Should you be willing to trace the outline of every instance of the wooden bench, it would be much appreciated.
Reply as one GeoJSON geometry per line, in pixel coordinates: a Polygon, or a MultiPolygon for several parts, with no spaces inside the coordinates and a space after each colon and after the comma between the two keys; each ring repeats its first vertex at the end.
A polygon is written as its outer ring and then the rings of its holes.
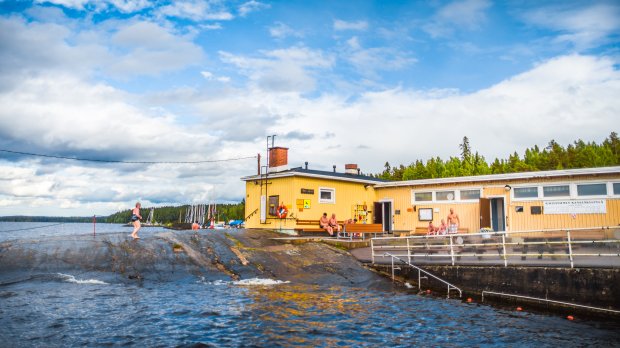
{"type": "MultiPolygon", "coordinates": [[[[319,227],[319,220],[310,220],[298,219],[296,222],[296,227],[293,229],[297,232],[306,233],[315,233],[328,234],[325,229],[319,227]]],[[[338,221],[338,224],[342,227],[345,221],[338,221]]]]}
{"type": "Polygon", "coordinates": [[[364,239],[367,234],[373,234],[376,238],[377,234],[384,234],[383,225],[381,224],[345,224],[342,230],[338,235],[338,237],[348,238],[350,239],[360,237],[364,239]]]}

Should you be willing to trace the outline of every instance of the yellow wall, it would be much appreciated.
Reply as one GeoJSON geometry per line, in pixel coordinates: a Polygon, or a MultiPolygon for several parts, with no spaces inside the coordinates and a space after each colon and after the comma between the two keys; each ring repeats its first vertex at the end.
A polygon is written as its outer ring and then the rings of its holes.
{"type": "MultiPolygon", "coordinates": [[[[339,220],[352,219],[352,208],[354,204],[367,204],[371,211],[375,194],[372,187],[365,188],[364,184],[324,179],[301,177],[287,177],[285,178],[270,178],[267,196],[279,195],[279,200],[284,203],[289,211],[287,219],[281,220],[267,214],[267,224],[260,224],[260,210],[246,221],[246,228],[292,228],[296,226],[295,219],[312,220],[318,220],[324,212],[330,216],[334,212],[339,220]],[[319,187],[331,188],[335,189],[335,204],[329,203],[319,203],[319,187]],[[299,209],[296,203],[298,199],[310,200],[310,209],[299,209]],[[314,194],[301,194],[301,188],[305,189],[314,190],[314,194]]],[[[260,185],[255,185],[253,181],[247,181],[246,186],[246,216],[260,207],[260,198],[261,192],[260,185]]],[[[372,223],[372,216],[368,216],[368,222],[372,223]]]]}
{"type": "MultiPolygon", "coordinates": [[[[393,211],[400,210],[400,215],[393,215],[394,219],[393,230],[401,230],[412,231],[419,227],[427,228],[429,221],[419,221],[418,216],[418,209],[423,208],[433,208],[433,223],[438,226],[442,219],[446,219],[450,208],[454,208],[455,213],[457,213],[461,222],[460,227],[467,228],[470,232],[479,230],[479,203],[459,202],[436,203],[420,204],[415,204],[415,212],[412,202],[412,187],[398,187],[396,188],[387,188],[377,189],[377,200],[393,200],[393,211]]],[[[449,186],[440,186],[434,185],[421,188],[416,187],[416,190],[426,190],[447,189],[449,186]]],[[[448,188],[454,188],[458,186],[452,185],[448,188]]]]}
{"type": "MultiPolygon", "coordinates": [[[[371,187],[365,188],[364,184],[328,179],[324,179],[295,176],[282,178],[270,178],[267,196],[279,195],[280,200],[289,208],[289,219],[281,221],[268,215],[267,224],[260,224],[260,210],[245,222],[247,228],[292,228],[296,226],[295,219],[318,220],[323,212],[330,214],[336,213],[339,220],[353,218],[352,209],[355,204],[365,204],[371,212],[375,201],[391,201],[393,212],[393,229],[411,231],[419,227],[428,227],[428,221],[418,221],[418,208],[433,208],[433,224],[439,224],[441,219],[445,219],[451,207],[460,216],[461,226],[472,232],[477,232],[481,228],[480,223],[480,206],[478,202],[450,202],[415,204],[415,210],[412,201],[412,186],[376,188],[371,187]],[[336,189],[336,204],[319,203],[319,186],[336,189]],[[310,199],[311,208],[300,211],[296,204],[296,199],[310,199]],[[301,194],[301,188],[314,190],[314,194],[301,194]],[[395,214],[396,210],[400,210],[400,214],[395,214]]],[[[618,174],[568,178],[540,178],[486,182],[456,183],[428,185],[415,185],[415,191],[455,190],[481,188],[483,198],[503,197],[505,202],[506,226],[508,231],[514,231],[620,225],[620,196],[605,197],[607,214],[577,214],[574,218],[569,214],[553,215],[549,214],[531,215],[530,206],[543,206],[543,201],[520,201],[511,199],[511,192],[505,189],[505,185],[536,185],[580,183],[590,181],[595,182],[620,181],[618,174]],[[523,206],[523,212],[515,212],[517,206],[523,206]]],[[[252,181],[246,181],[246,216],[259,207],[261,187],[252,181]]],[[[367,223],[372,223],[372,213],[367,216],[367,223]]]]}

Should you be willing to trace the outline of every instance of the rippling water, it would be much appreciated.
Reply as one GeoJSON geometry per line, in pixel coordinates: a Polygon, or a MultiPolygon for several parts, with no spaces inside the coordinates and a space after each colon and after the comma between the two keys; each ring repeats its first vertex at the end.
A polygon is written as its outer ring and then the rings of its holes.
{"type": "MultiPolygon", "coordinates": [[[[447,347],[523,347],[601,347],[620,346],[620,324],[581,320],[569,321],[562,317],[515,311],[416,294],[411,290],[393,288],[388,280],[376,289],[329,285],[313,285],[269,279],[244,279],[235,283],[219,273],[210,274],[211,279],[182,274],[174,280],[134,280],[113,272],[34,273],[24,270],[22,278],[10,276],[0,286],[0,346],[13,347],[122,346],[189,346],[203,344],[216,347],[278,347],[282,346],[357,347],[409,347],[423,345],[447,347]]],[[[16,231],[21,228],[46,226],[52,224],[22,224],[0,223],[0,240],[20,239],[92,233],[92,224],[72,224],[16,231]]],[[[130,231],[126,226],[100,224],[97,228],[98,233],[130,231]]],[[[146,236],[162,229],[144,229],[141,233],[146,236]]]]}
{"type": "Polygon", "coordinates": [[[193,345],[199,343],[216,346],[376,346],[405,347],[427,344],[434,346],[609,346],[620,345],[616,325],[589,322],[571,322],[559,317],[501,310],[491,307],[417,295],[399,290],[387,291],[372,291],[362,288],[315,286],[257,279],[236,282],[220,280],[189,279],[183,282],[144,282],[140,284],[113,281],[104,274],[89,273],[80,275],[56,274],[41,274],[19,282],[0,286],[0,335],[4,346],[91,346],[114,345],[161,346],[193,345]]]}

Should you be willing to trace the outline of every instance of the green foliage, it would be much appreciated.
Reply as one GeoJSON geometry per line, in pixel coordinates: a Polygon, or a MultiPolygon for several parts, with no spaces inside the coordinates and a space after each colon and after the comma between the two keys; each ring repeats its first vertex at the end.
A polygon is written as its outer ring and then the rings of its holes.
{"type": "MultiPolygon", "coordinates": [[[[189,208],[189,205],[185,205],[181,206],[175,206],[157,207],[154,211],[154,221],[155,221],[161,224],[168,224],[178,222],[180,218],[184,219],[186,210],[189,208]]],[[[241,202],[236,204],[217,204],[218,221],[227,221],[235,219],[244,219],[245,205],[245,199],[241,202]]],[[[131,209],[126,210],[115,213],[106,218],[105,222],[112,223],[126,223],[130,221],[131,215],[131,209]]],[[[149,207],[140,209],[140,213],[145,221],[149,214],[150,209],[149,207]]]]}
{"type": "Polygon", "coordinates": [[[566,169],[602,167],[620,165],[620,139],[615,131],[600,144],[593,142],[587,143],[580,139],[570,144],[565,148],[552,139],[542,151],[537,145],[526,149],[522,159],[516,151],[506,159],[496,159],[489,165],[483,156],[471,149],[468,137],[463,137],[463,142],[459,145],[460,157],[451,157],[445,161],[439,157],[431,158],[425,162],[419,159],[407,166],[402,165],[393,167],[386,161],[384,172],[373,176],[388,180],[408,180],[481,175],[536,171],[566,169]]]}

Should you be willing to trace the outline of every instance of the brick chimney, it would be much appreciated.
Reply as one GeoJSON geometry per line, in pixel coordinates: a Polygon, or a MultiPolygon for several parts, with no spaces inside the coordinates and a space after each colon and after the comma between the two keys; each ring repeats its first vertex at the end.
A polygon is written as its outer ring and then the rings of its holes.
{"type": "Polygon", "coordinates": [[[359,173],[357,164],[345,164],[345,174],[356,175],[360,174],[359,173]]]}
{"type": "Polygon", "coordinates": [[[269,165],[268,172],[271,173],[283,171],[288,169],[288,148],[280,147],[273,147],[269,149],[269,165]]]}

